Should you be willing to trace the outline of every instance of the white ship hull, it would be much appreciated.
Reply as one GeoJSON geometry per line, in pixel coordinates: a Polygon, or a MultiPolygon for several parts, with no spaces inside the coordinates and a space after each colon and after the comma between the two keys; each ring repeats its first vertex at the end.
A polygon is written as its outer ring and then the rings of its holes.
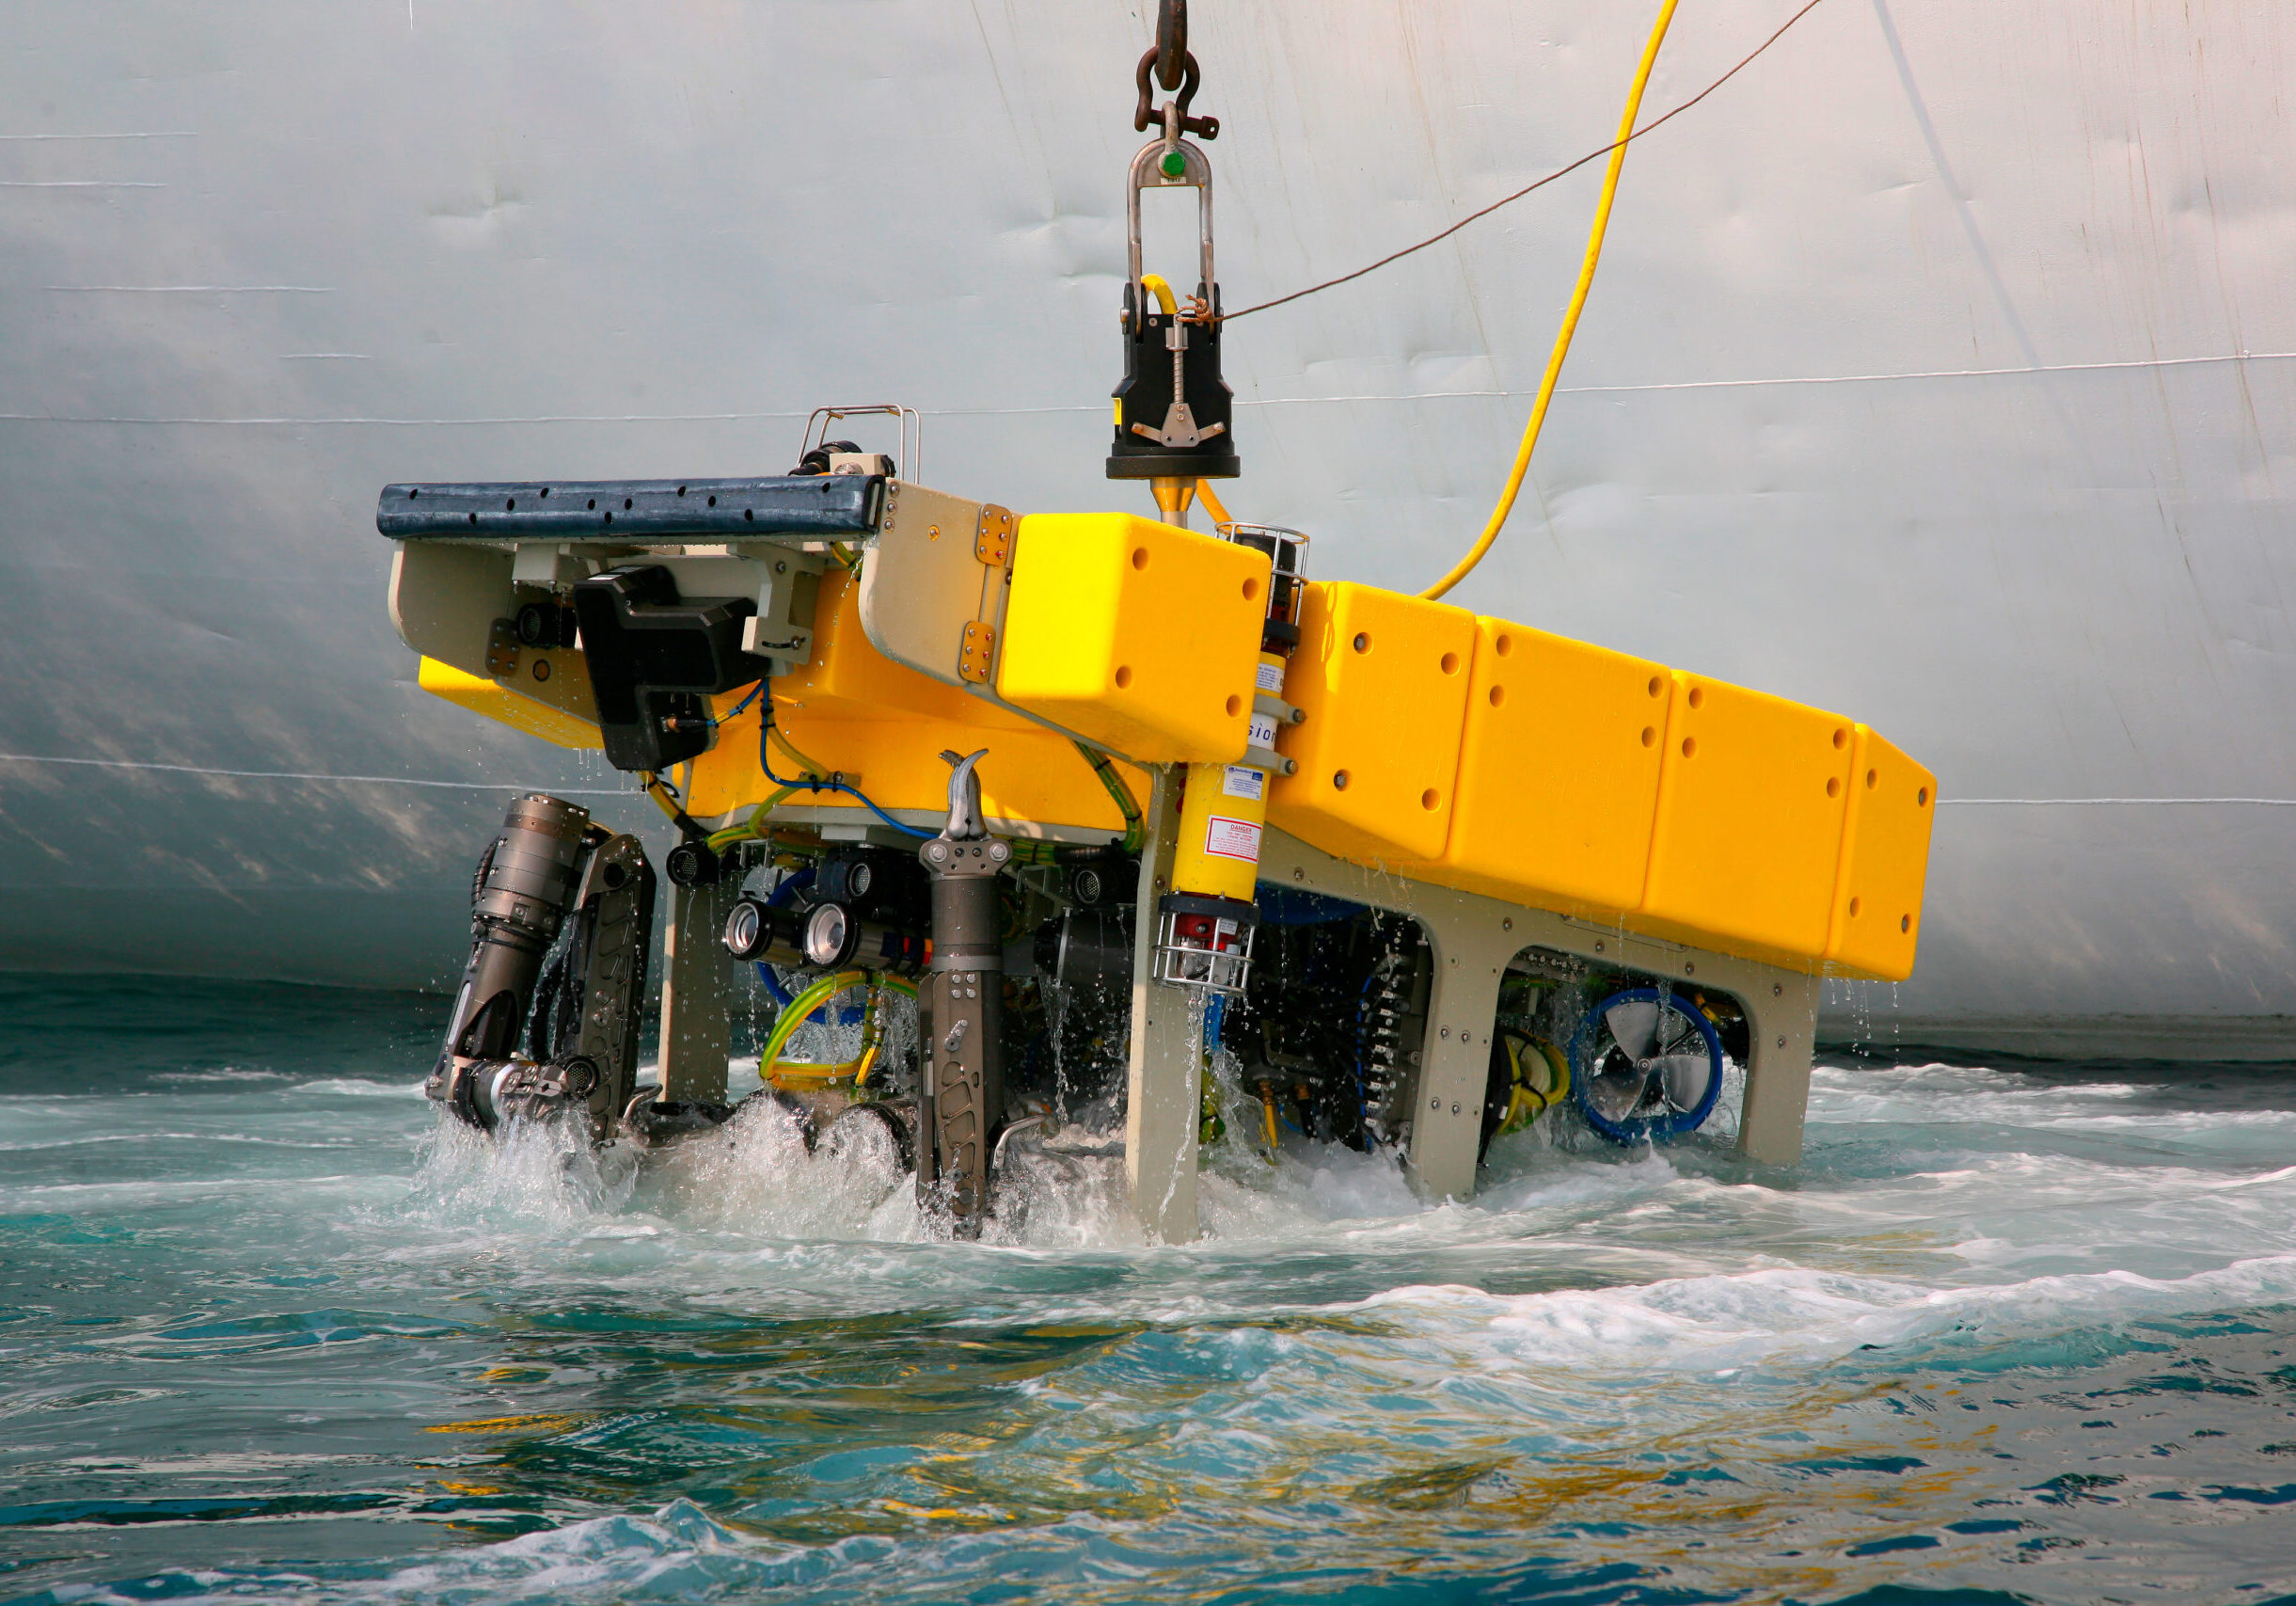
{"type": "MultiPolygon", "coordinates": [[[[0,65],[0,618],[15,687],[0,721],[0,963],[405,983],[443,981],[461,957],[462,887],[507,784],[622,790],[611,771],[508,736],[421,693],[381,608],[388,549],[371,523],[385,481],[779,472],[817,403],[897,400],[925,409],[923,480],[1025,509],[1146,505],[1100,476],[1116,350],[1131,76],[1144,24],[1122,7],[449,7],[286,10],[22,5],[0,65]]],[[[1855,714],[1934,768],[1942,788],[1921,968],[1902,989],[1840,989],[1841,1031],[2048,1048],[2105,1032],[2139,1052],[2289,1055],[2296,990],[2289,496],[2296,488],[2296,199],[2288,177],[2296,26],[2268,0],[2154,9],[1827,0],[1741,76],[1634,148],[1601,273],[1514,524],[1455,601],[1855,714]]],[[[1231,309],[1288,292],[1406,245],[1605,141],[1649,18],[1645,8],[1465,0],[1428,8],[1206,1],[1194,21],[1217,140],[1220,273],[1231,309]]],[[[1496,495],[1575,269],[1599,171],[1591,167],[1371,278],[1229,326],[1243,478],[1228,505],[1311,532],[1316,573],[1417,588],[1465,549],[1496,495]]],[[[1791,14],[1787,0],[1726,0],[1679,16],[1645,104],[1655,114],[1695,93],[1791,14]]],[[[582,799],[635,824],[646,805],[582,799]]]]}

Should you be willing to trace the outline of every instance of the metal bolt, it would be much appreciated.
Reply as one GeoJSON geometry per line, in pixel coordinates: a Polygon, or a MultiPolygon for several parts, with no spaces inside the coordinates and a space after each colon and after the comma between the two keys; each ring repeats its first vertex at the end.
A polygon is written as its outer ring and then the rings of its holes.
{"type": "Polygon", "coordinates": [[[1502,920],[1502,930],[1506,931],[1512,931],[1512,922],[1511,917],[1502,920]]]}
{"type": "Polygon", "coordinates": [[[1602,941],[1598,940],[1593,944],[1594,949],[1597,953],[1605,952],[1605,946],[1602,941]]]}
{"type": "Polygon", "coordinates": [[[1782,1050],[1786,1045],[1786,1038],[1783,1036],[1779,1036],[1776,1040],[1776,1045],[1782,1050]]]}
{"type": "Polygon", "coordinates": [[[1440,1029],[1439,1035],[1443,1038],[1448,1039],[1450,1034],[1450,1028],[1445,1026],[1440,1029]]]}
{"type": "Polygon", "coordinates": [[[1781,984],[1774,984],[1772,989],[1773,996],[1781,996],[1782,993],[1782,988],[1781,984]]]}
{"type": "Polygon", "coordinates": [[[1439,1111],[1441,1106],[1441,1102],[1438,1097],[1437,1099],[1431,1100],[1431,1110],[1435,1110],[1439,1111]]]}
{"type": "Polygon", "coordinates": [[[1451,1107],[1451,1113],[1455,1116],[1462,1113],[1462,1105],[1458,1103],[1454,1103],[1451,1107]]]}
{"type": "Polygon", "coordinates": [[[1691,962],[1686,962],[1685,966],[1685,976],[1695,975],[1695,965],[1691,962]]]}
{"type": "Polygon", "coordinates": [[[1292,879],[1296,882],[1304,882],[1304,868],[1295,867],[1292,873],[1292,879]]]}

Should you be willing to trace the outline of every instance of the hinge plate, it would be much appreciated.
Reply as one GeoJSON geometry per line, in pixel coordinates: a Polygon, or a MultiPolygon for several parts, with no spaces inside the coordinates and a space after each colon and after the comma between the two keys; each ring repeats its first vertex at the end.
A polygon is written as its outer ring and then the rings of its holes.
{"type": "Polygon", "coordinates": [[[963,681],[979,684],[988,680],[994,655],[996,633],[994,627],[980,620],[967,622],[963,628],[958,669],[963,681]]]}
{"type": "Polygon", "coordinates": [[[975,555],[983,564],[993,567],[1004,567],[1009,561],[1014,517],[1008,509],[993,504],[984,504],[981,508],[976,530],[975,555]]]}
{"type": "Polygon", "coordinates": [[[488,674],[499,679],[506,679],[515,676],[519,666],[520,645],[515,622],[508,618],[496,618],[490,628],[485,663],[488,674]]]}

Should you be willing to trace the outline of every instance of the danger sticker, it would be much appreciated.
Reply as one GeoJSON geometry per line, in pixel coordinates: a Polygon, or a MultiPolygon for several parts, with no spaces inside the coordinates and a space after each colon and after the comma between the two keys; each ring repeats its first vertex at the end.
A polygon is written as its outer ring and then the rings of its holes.
{"type": "Polygon", "coordinates": [[[1258,664],[1256,685],[1259,692],[1273,695],[1280,695],[1284,676],[1283,664],[1263,661],[1258,664]]]}
{"type": "Polygon", "coordinates": [[[1243,766],[1230,766],[1226,769],[1223,786],[1225,795],[1256,802],[1261,800],[1264,790],[1264,775],[1260,771],[1243,766]]]}
{"type": "Polygon", "coordinates": [[[1252,821],[1214,815],[1209,819],[1205,851],[1210,855],[1257,863],[1260,855],[1262,826],[1252,821]]]}

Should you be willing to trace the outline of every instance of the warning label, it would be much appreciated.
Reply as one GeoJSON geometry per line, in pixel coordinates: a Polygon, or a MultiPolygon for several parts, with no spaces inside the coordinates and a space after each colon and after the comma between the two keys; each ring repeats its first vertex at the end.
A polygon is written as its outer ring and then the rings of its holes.
{"type": "Polygon", "coordinates": [[[1284,669],[1281,664],[1262,661],[1257,665],[1257,691],[1272,695],[1279,695],[1283,686],[1284,669]]]}
{"type": "Polygon", "coordinates": [[[1226,771],[1222,790],[1226,795],[1252,801],[1260,801],[1264,790],[1264,775],[1260,771],[1242,766],[1228,766],[1226,771]]]}
{"type": "Polygon", "coordinates": [[[1215,815],[1209,819],[1205,850],[1208,854],[1256,863],[1260,855],[1262,826],[1251,821],[1215,815]]]}

